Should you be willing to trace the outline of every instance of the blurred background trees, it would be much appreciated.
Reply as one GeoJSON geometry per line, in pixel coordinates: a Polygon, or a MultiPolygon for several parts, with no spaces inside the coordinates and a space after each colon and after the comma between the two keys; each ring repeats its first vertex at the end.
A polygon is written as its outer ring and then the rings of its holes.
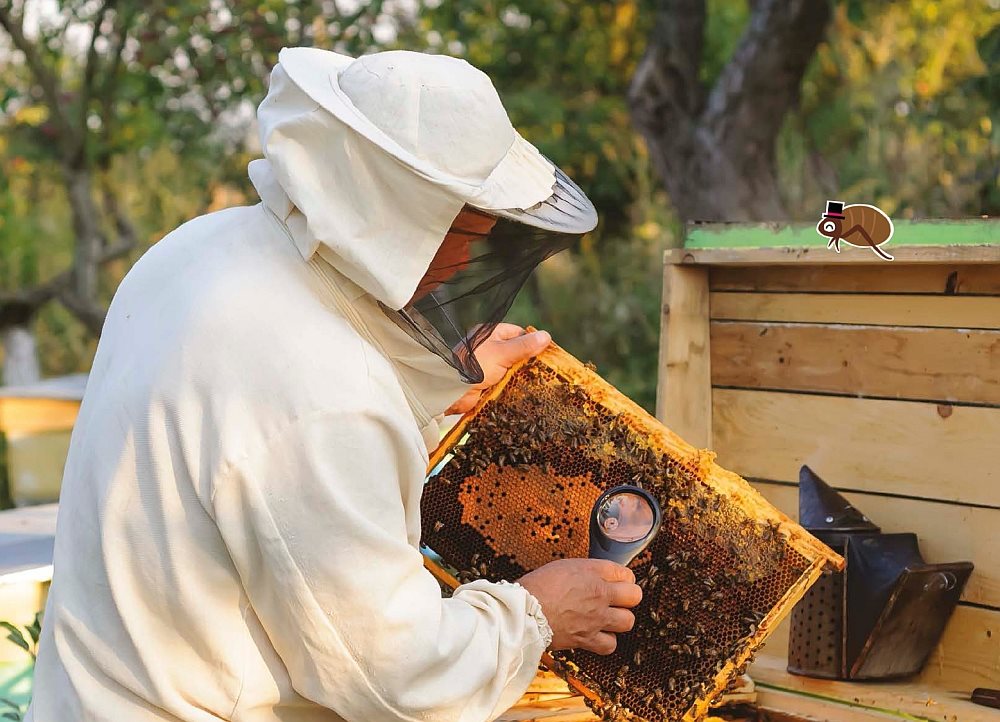
{"type": "Polygon", "coordinates": [[[581,182],[600,208],[602,225],[577,248],[547,262],[518,301],[512,319],[547,327],[568,350],[597,363],[603,375],[649,408],[654,402],[661,252],[681,239],[682,220],[694,219],[815,218],[827,197],[878,204],[896,218],[1000,214],[1000,0],[839,0],[683,0],[588,2],[572,0],[274,1],[0,0],[0,321],[8,383],[34,373],[64,373],[89,368],[104,309],[120,279],[143,250],[189,217],[229,205],[256,202],[244,168],[257,151],[252,110],[265,91],[267,72],[282,45],[311,44],[355,54],[395,46],[464,56],[492,76],[518,129],[581,182]]]}

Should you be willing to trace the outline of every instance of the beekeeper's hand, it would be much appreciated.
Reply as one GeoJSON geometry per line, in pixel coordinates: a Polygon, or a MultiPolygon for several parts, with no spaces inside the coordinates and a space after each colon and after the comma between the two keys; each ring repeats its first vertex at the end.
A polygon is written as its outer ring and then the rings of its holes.
{"type": "Polygon", "coordinates": [[[497,325],[490,337],[476,349],[475,355],[484,373],[484,380],[480,384],[476,384],[447,410],[445,414],[455,414],[464,413],[474,407],[483,391],[497,384],[512,365],[541,353],[551,342],[551,336],[543,330],[527,333],[522,327],[512,324],[502,323],[497,325]]]}
{"type": "Polygon", "coordinates": [[[553,632],[552,650],[567,649],[585,649],[598,654],[612,654],[617,645],[616,633],[630,632],[635,622],[634,614],[628,610],[641,602],[642,590],[635,583],[635,576],[629,568],[610,561],[593,559],[565,559],[552,562],[522,577],[518,582],[538,600],[553,632]]]}

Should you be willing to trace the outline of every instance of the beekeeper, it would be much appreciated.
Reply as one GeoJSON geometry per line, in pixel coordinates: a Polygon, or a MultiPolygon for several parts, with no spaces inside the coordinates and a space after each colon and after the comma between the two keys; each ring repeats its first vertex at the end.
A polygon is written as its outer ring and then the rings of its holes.
{"type": "Polygon", "coordinates": [[[545,648],[578,647],[609,654],[642,595],[629,570],[608,562],[565,559],[507,583],[473,582],[445,600],[418,552],[420,499],[429,449],[437,443],[442,412],[466,410],[507,367],[544,349],[549,337],[500,323],[520,285],[538,263],[596,226],[596,211],[577,186],[515,132],[488,77],[461,60],[403,52],[387,52],[354,59],[324,50],[284,49],[258,114],[264,157],[248,168],[262,203],[197,217],[155,245],[126,276],[111,305],[71,444],[59,512],[54,579],[45,614],[30,720],[37,722],[151,722],[155,720],[269,722],[493,719],[525,692],[545,648]]]}

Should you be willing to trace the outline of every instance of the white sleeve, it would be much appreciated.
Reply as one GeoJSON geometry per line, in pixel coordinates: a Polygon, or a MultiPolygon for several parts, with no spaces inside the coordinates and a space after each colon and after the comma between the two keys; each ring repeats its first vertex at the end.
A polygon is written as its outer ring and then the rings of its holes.
{"type": "MultiPolygon", "coordinates": [[[[407,508],[423,480],[422,457],[416,445],[388,419],[361,412],[322,415],[297,422],[266,445],[234,463],[212,497],[217,524],[244,584],[250,602],[300,694],[354,722],[401,720],[481,722],[497,717],[525,692],[551,636],[536,600],[518,585],[479,582],[460,588],[451,599],[443,599],[418,550],[408,540],[407,508]]],[[[411,538],[414,516],[419,510],[410,509],[411,538]]]]}

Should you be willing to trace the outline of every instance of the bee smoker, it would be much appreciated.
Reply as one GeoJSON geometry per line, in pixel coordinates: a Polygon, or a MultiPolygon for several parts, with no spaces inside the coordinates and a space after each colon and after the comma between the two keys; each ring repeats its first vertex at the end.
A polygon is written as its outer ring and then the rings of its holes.
{"type": "Polygon", "coordinates": [[[655,537],[661,525],[661,509],[656,499],[648,491],[628,485],[615,487],[604,492],[595,503],[591,513],[589,558],[607,559],[626,566],[647,547],[655,537]]]}
{"type": "Polygon", "coordinates": [[[885,533],[805,465],[800,469],[799,496],[799,524],[847,559],[846,571],[822,576],[793,610],[788,655],[788,672],[805,676],[845,680],[898,679],[918,673],[939,641],[974,566],[969,562],[926,564],[919,551],[915,533],[885,533]]]}

